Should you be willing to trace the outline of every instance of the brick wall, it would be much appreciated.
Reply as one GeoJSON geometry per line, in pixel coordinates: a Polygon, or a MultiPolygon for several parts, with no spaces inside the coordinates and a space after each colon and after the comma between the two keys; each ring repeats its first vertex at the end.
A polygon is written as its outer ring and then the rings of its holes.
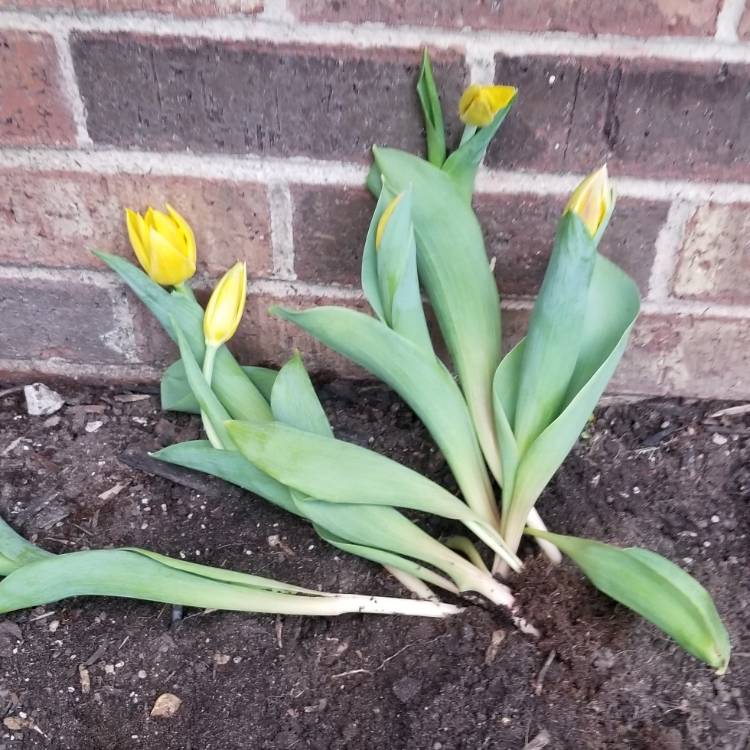
{"type": "Polygon", "coordinates": [[[514,83],[521,93],[480,174],[476,203],[503,295],[507,335],[519,336],[543,272],[556,219],[570,190],[584,173],[607,159],[621,197],[602,249],[636,278],[646,302],[632,344],[612,385],[613,392],[750,398],[750,21],[743,0],[398,0],[0,0],[0,376],[20,380],[34,374],[113,380],[154,379],[175,350],[136,302],[88,251],[93,247],[128,254],[121,209],[171,201],[196,228],[200,255],[199,281],[205,288],[237,255],[249,260],[251,303],[236,346],[248,361],[278,362],[296,344],[315,370],[357,371],[290,327],[265,316],[270,302],[304,305],[327,301],[362,307],[358,286],[360,251],[373,203],[362,186],[372,142],[419,150],[423,142],[414,87],[422,45],[431,48],[448,114],[449,140],[461,131],[453,113],[460,90],[470,81],[514,83]]]}

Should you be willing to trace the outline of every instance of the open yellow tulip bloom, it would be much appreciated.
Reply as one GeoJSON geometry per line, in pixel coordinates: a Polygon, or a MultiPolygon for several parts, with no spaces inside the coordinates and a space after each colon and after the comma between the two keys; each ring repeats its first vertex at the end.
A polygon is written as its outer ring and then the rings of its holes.
{"type": "Polygon", "coordinates": [[[196,270],[196,243],[192,229],[182,216],[167,204],[167,214],[149,207],[144,216],[130,209],[126,209],[126,220],[129,238],[134,251],[141,265],[146,272],[156,283],[166,286],[174,286],[182,283],[193,276],[196,270]]]}
{"type": "Polygon", "coordinates": [[[596,234],[610,210],[612,203],[612,191],[609,184],[607,168],[606,165],[592,173],[580,183],[571,196],[564,212],[572,212],[578,215],[592,237],[596,234]]]}
{"type": "Polygon", "coordinates": [[[206,345],[215,348],[229,340],[236,331],[244,310],[246,298],[246,263],[238,262],[226,272],[213,291],[209,300],[204,316],[204,333],[206,345]]]}
{"type": "Polygon", "coordinates": [[[508,106],[515,96],[518,89],[512,86],[482,85],[472,84],[466,88],[459,102],[459,117],[466,124],[478,127],[484,127],[490,124],[498,112],[508,106]]]}

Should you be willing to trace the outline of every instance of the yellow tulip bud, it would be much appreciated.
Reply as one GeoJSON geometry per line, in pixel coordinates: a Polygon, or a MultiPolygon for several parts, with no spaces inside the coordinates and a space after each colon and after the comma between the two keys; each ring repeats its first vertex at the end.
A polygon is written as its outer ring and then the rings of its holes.
{"type": "Polygon", "coordinates": [[[204,333],[206,345],[210,347],[217,347],[229,340],[236,331],[244,310],[246,298],[246,263],[238,262],[226,272],[213,291],[209,300],[204,316],[204,333]]]}
{"type": "Polygon", "coordinates": [[[612,192],[609,182],[606,164],[599,169],[592,173],[580,183],[571,196],[566,206],[565,213],[572,212],[578,215],[592,237],[596,234],[602,223],[609,213],[612,203],[612,192]]]}
{"type": "Polygon", "coordinates": [[[387,223],[403,195],[403,192],[392,199],[387,205],[380,218],[376,229],[375,240],[375,249],[379,250],[387,223]]]}
{"type": "Polygon", "coordinates": [[[509,104],[518,90],[512,86],[480,85],[472,84],[466,88],[459,101],[459,117],[465,124],[480,127],[484,127],[490,124],[498,112],[509,104]]]}
{"type": "Polygon", "coordinates": [[[166,205],[168,214],[149,208],[143,216],[130,209],[126,209],[126,220],[129,238],[134,251],[141,265],[146,272],[156,283],[166,286],[174,286],[182,283],[193,276],[196,270],[196,244],[192,229],[182,216],[170,206],[166,205]]]}

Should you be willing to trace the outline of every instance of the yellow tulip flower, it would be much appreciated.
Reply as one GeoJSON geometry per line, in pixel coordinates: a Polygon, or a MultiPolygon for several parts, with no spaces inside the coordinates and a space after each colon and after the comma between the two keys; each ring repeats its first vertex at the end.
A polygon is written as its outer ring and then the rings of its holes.
{"type": "Polygon", "coordinates": [[[130,209],[126,209],[126,220],[129,238],[134,251],[141,265],[146,272],[156,283],[166,286],[178,286],[193,276],[196,270],[196,243],[192,229],[180,214],[167,204],[167,214],[149,207],[144,216],[130,209]]]}
{"type": "Polygon", "coordinates": [[[571,196],[564,212],[573,212],[582,220],[592,238],[597,232],[610,211],[612,204],[612,190],[609,183],[607,168],[606,165],[592,173],[580,183],[571,196]]]}
{"type": "Polygon", "coordinates": [[[490,124],[498,112],[508,106],[516,94],[517,90],[514,86],[484,85],[472,84],[466,88],[459,101],[459,117],[465,124],[480,127],[484,127],[490,124]]]}
{"type": "Polygon", "coordinates": [[[236,331],[244,310],[246,298],[246,263],[238,262],[226,272],[213,291],[209,300],[204,316],[204,334],[207,347],[216,348],[230,339],[236,331]]]}
{"type": "Polygon", "coordinates": [[[379,250],[387,223],[403,195],[402,193],[396,196],[390,201],[380,217],[376,230],[375,239],[375,249],[379,250]]]}

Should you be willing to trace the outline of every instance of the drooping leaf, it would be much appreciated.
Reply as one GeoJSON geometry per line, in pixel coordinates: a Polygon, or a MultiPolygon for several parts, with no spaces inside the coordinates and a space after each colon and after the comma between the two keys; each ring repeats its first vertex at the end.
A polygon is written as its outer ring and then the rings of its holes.
{"type": "Polygon", "coordinates": [[[175,560],[143,550],[119,549],[115,550],[91,550],[55,555],[29,563],[16,569],[0,581],[0,613],[49,604],[73,596],[115,596],[202,608],[298,615],[322,615],[329,616],[358,611],[406,613],[440,617],[458,611],[453,607],[426,602],[348,595],[333,595],[310,591],[267,579],[175,560]]]}
{"type": "Polygon", "coordinates": [[[528,532],[551,541],[574,561],[597,588],[651,622],[671,637],[688,652],[723,674],[727,670],[731,649],[728,635],[710,595],[700,583],[669,560],[649,550],[638,548],[620,548],[592,540],[537,531],[528,532]]]}

